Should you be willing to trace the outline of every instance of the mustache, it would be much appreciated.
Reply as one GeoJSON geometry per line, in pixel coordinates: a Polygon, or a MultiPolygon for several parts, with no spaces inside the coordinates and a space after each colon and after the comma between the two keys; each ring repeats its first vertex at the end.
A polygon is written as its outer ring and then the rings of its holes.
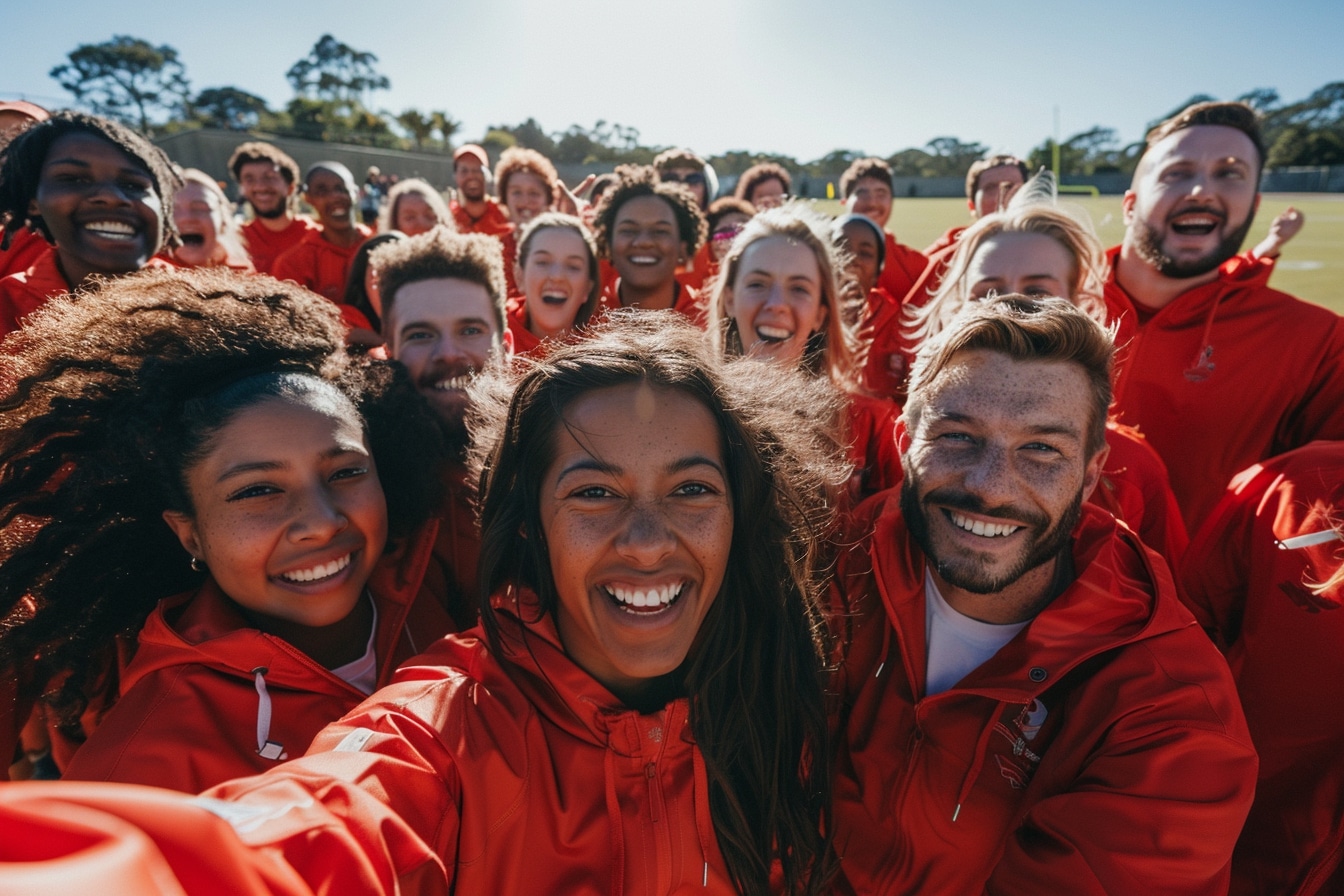
{"type": "Polygon", "coordinates": [[[922,502],[926,507],[935,504],[984,516],[1016,520],[1037,528],[1046,528],[1051,521],[1038,511],[1009,504],[996,505],[992,506],[974,494],[949,487],[943,487],[930,492],[923,497],[922,502]]]}
{"type": "Polygon", "coordinates": [[[1225,224],[1227,220],[1227,216],[1225,212],[1217,208],[1201,204],[1188,204],[1174,210],[1168,215],[1166,220],[1169,222],[1180,216],[1193,213],[1204,214],[1217,218],[1220,222],[1225,224]]]}

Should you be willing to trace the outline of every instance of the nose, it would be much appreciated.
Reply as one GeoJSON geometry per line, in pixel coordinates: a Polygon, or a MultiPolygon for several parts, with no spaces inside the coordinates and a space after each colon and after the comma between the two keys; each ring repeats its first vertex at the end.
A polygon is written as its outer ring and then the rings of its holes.
{"type": "Polygon", "coordinates": [[[121,185],[114,180],[102,180],[95,183],[89,196],[92,201],[116,205],[130,205],[132,201],[121,185]]]}
{"type": "Polygon", "coordinates": [[[293,515],[289,530],[290,540],[296,542],[314,542],[321,543],[329,540],[347,527],[349,521],[329,490],[320,486],[315,486],[296,496],[293,515]]]}
{"type": "Polygon", "coordinates": [[[773,283],[765,297],[764,308],[778,308],[786,305],[783,287],[781,283],[773,283]]]}
{"type": "Polygon", "coordinates": [[[1008,449],[1004,446],[989,444],[983,446],[975,454],[965,472],[963,481],[966,489],[980,497],[987,507],[1009,502],[1012,496],[1012,468],[1008,449]]]}
{"type": "Polygon", "coordinates": [[[450,333],[444,333],[435,343],[434,360],[441,362],[458,362],[463,360],[467,357],[456,336],[450,333]]]}
{"type": "Polygon", "coordinates": [[[632,508],[627,515],[624,528],[616,541],[616,551],[638,569],[653,569],[675,550],[676,538],[662,510],[656,506],[648,504],[639,504],[632,508]]]}

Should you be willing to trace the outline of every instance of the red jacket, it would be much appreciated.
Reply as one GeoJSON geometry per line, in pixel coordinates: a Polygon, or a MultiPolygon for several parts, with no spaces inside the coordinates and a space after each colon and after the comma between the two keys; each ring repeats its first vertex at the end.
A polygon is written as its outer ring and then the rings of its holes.
{"type": "Polygon", "coordinates": [[[9,248],[0,251],[0,278],[25,271],[46,251],[51,248],[51,244],[42,235],[24,226],[12,233],[9,248]]]}
{"type": "Polygon", "coordinates": [[[878,286],[897,299],[904,299],[929,265],[929,259],[923,254],[913,248],[897,242],[891,233],[885,232],[885,253],[883,267],[878,279],[878,286]]]}
{"type": "MultiPolygon", "coordinates": [[[[276,767],[282,759],[301,756],[318,732],[365,700],[364,694],[285,641],[251,627],[211,580],[200,591],[163,600],[140,631],[138,651],[121,675],[121,697],[66,768],[64,778],[150,784],[195,793],[223,781],[276,767]],[[285,752],[259,755],[259,744],[270,740],[285,752]],[[259,717],[269,710],[269,724],[259,717]]],[[[375,639],[379,686],[388,683],[397,664],[424,650],[451,628],[437,601],[420,587],[437,529],[432,523],[398,554],[379,563],[367,584],[379,613],[375,639]]]]}
{"type": "Polygon", "coordinates": [[[298,243],[282,253],[275,261],[271,272],[277,279],[290,280],[337,303],[343,300],[349,270],[359,246],[372,235],[372,230],[362,225],[357,225],[361,240],[348,247],[337,246],[324,238],[320,227],[305,233],[298,243]]]}
{"type": "Polygon", "coordinates": [[[1112,270],[1104,291],[1110,315],[1121,324],[1119,365],[1114,403],[1118,419],[1139,429],[1166,463],[1174,492],[1188,528],[1194,531],[1217,503],[1230,478],[1253,464],[1316,439],[1344,439],[1344,319],[1324,308],[1301,301],[1266,286],[1273,265],[1237,257],[1224,264],[1216,280],[1190,289],[1140,325],[1132,300],[1115,279],[1114,268],[1119,249],[1109,251],[1112,270]]]}
{"type": "Polygon", "coordinates": [[[440,603],[453,622],[452,631],[464,631],[479,625],[479,605],[477,575],[481,542],[474,504],[474,494],[466,469],[453,464],[444,474],[446,497],[438,516],[438,531],[433,550],[435,564],[431,565],[426,584],[440,599],[440,603]]]}
{"type": "MultiPolygon", "coordinates": [[[[47,250],[38,255],[37,259],[26,271],[0,279],[0,338],[18,329],[24,318],[44,305],[48,299],[69,293],[70,288],[59,268],[54,246],[48,246],[47,250]]],[[[174,268],[174,264],[154,256],[146,263],[145,268],[174,268]]]]}
{"type": "Polygon", "coordinates": [[[275,231],[268,229],[258,217],[241,228],[242,237],[256,272],[271,274],[276,261],[281,254],[299,243],[309,233],[320,229],[316,223],[304,216],[296,216],[287,227],[279,231],[275,231]]]}
{"type": "MultiPolygon", "coordinates": [[[[677,280],[675,284],[675,293],[673,309],[681,313],[702,329],[707,326],[707,309],[699,292],[677,280]]],[[[610,285],[603,290],[595,317],[605,310],[612,310],[623,307],[620,298],[620,280],[618,276],[610,285]]]]}
{"type": "Polygon", "coordinates": [[[509,330],[513,335],[513,349],[516,356],[532,355],[541,345],[542,340],[530,331],[528,327],[528,319],[525,296],[520,295],[513,295],[506,301],[506,323],[509,330]]]}
{"type": "Polygon", "coordinates": [[[948,691],[925,698],[925,559],[908,535],[894,493],[874,498],[858,511],[873,521],[870,535],[840,561],[841,604],[853,615],[837,617],[851,646],[840,667],[835,827],[844,876],[856,892],[955,894],[1225,894],[1232,848],[1251,802],[1256,760],[1227,667],[1178,600],[1167,568],[1110,516],[1088,506],[1074,535],[1075,581],[997,654],[948,691]]]}
{"type": "Polygon", "coordinates": [[[1110,450],[1104,465],[1101,478],[1089,499],[1090,503],[1108,510],[1138,534],[1145,545],[1160,553],[1174,569],[1182,558],[1189,544],[1189,536],[1170,486],[1166,465],[1137,430],[1109,420],[1106,427],[1106,443],[1110,450]]]}
{"type": "Polygon", "coordinates": [[[1233,894],[1336,894],[1344,892],[1344,760],[1344,590],[1337,587],[1318,595],[1311,593],[1344,563],[1344,542],[1334,540],[1282,549],[1278,542],[1330,530],[1344,518],[1344,442],[1316,442],[1248,469],[1237,477],[1192,544],[1180,576],[1191,608],[1226,652],[1261,762],[1256,798],[1233,859],[1233,894]]]}
{"type": "MultiPolygon", "coordinates": [[[[646,716],[628,709],[567,657],[549,616],[538,618],[533,596],[494,602],[507,652],[496,657],[478,636],[443,638],[393,683],[318,736],[309,755],[266,774],[221,785],[187,806],[147,789],[81,786],[0,788],[0,835],[28,841],[19,829],[46,815],[80,818],[100,832],[117,829],[115,818],[126,818],[147,833],[188,893],[218,893],[400,892],[473,894],[558,893],[609,894],[734,893],[710,819],[706,770],[688,727],[686,699],[646,716]],[[195,865],[223,854],[230,858],[215,878],[200,880],[195,865]],[[215,814],[229,818],[251,851],[243,851],[215,814]]],[[[33,848],[38,859],[74,849],[64,837],[33,848]]]]}
{"type": "Polygon", "coordinates": [[[456,199],[449,202],[449,208],[459,233],[478,233],[497,236],[511,230],[512,226],[504,209],[496,200],[486,197],[486,211],[478,218],[472,218],[456,199]]]}
{"type": "Polygon", "coordinates": [[[846,430],[850,445],[850,459],[860,480],[859,485],[861,493],[866,496],[899,485],[903,475],[895,436],[895,424],[902,410],[891,401],[850,392],[846,397],[846,430]]]}

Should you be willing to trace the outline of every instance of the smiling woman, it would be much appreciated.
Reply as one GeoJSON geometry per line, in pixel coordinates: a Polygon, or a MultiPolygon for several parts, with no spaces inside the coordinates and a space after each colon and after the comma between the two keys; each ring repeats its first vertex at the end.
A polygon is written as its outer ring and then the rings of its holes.
{"type": "Polygon", "coordinates": [[[308,755],[272,772],[219,786],[194,805],[166,801],[143,789],[65,788],[60,799],[91,799],[142,827],[161,847],[186,891],[269,892],[257,880],[298,874],[314,892],[339,878],[342,891],[417,893],[825,893],[831,864],[823,662],[813,551],[829,526],[823,496],[842,474],[826,430],[834,399],[827,385],[780,366],[715,357],[695,328],[674,313],[617,313],[580,343],[562,345],[526,369],[477,381],[474,458],[481,471],[483,630],[444,639],[399,674],[398,681],[321,735],[308,755]],[[201,862],[228,854],[222,875],[200,880],[201,862]],[[247,829],[245,846],[212,811],[247,829]],[[153,813],[136,812],[135,800],[155,802],[153,813]]]}
{"type": "Polygon", "coordinates": [[[391,365],[358,367],[346,358],[335,312],[319,297],[274,280],[205,270],[172,273],[146,272],[106,284],[96,302],[55,299],[7,344],[12,350],[0,372],[7,425],[0,440],[0,611],[16,622],[0,630],[0,666],[18,675],[24,706],[42,699],[60,713],[77,741],[81,711],[91,703],[107,713],[64,770],[67,778],[146,782],[193,791],[302,753],[317,731],[389,679],[394,666],[449,628],[435,601],[419,590],[435,527],[424,525],[434,504],[438,430],[428,410],[391,365]],[[110,710],[118,675],[104,676],[121,637],[138,633],[138,650],[120,673],[120,696],[110,710]],[[383,413],[396,416],[396,439],[384,438],[383,413]]]}

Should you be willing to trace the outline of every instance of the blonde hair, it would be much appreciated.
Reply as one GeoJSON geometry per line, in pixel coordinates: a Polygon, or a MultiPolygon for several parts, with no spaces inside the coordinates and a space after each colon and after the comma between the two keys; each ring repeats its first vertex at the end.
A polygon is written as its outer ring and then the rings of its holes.
{"type": "Polygon", "coordinates": [[[832,238],[829,220],[803,203],[795,201],[757,214],[743,227],[720,264],[720,272],[713,285],[708,307],[710,337],[717,351],[725,355],[743,353],[743,346],[736,323],[726,309],[726,298],[739,274],[743,255],[752,244],[762,239],[781,237],[800,243],[812,251],[820,273],[821,305],[829,310],[822,331],[810,337],[804,363],[814,374],[825,374],[836,387],[860,392],[856,371],[862,367],[863,348],[847,319],[842,299],[848,259],[832,238]]]}
{"type": "Polygon", "coordinates": [[[1100,322],[1106,320],[1103,293],[1106,267],[1104,250],[1090,223],[1081,214],[1055,204],[1053,177],[1046,171],[1032,178],[1014,197],[1005,210],[982,216],[961,234],[938,291],[923,306],[906,306],[901,323],[906,334],[916,342],[934,338],[972,298],[967,275],[974,257],[986,240],[1004,233],[1032,233],[1047,236],[1061,245],[1073,259],[1070,294],[1063,297],[1100,322]]]}
{"type": "Polygon", "coordinates": [[[433,186],[423,179],[413,177],[398,182],[389,191],[387,201],[380,213],[377,226],[377,232],[386,233],[394,229],[400,200],[408,193],[414,193],[420,196],[432,210],[438,220],[438,224],[456,232],[456,224],[448,208],[441,195],[433,186]]]}

